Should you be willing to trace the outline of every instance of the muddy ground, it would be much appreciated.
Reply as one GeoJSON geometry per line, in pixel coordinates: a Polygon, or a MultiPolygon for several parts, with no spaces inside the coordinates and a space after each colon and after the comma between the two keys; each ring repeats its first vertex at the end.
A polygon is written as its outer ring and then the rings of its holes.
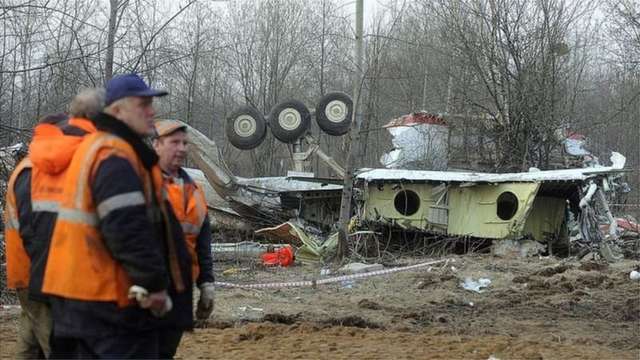
{"type": "MultiPolygon", "coordinates": [[[[448,256],[456,261],[443,266],[435,265],[431,268],[318,287],[260,290],[218,289],[216,309],[212,319],[184,337],[178,352],[180,358],[270,359],[292,358],[296,359],[325,358],[337,359],[368,358],[421,359],[426,358],[461,359],[640,359],[640,282],[629,280],[629,272],[639,265],[637,261],[626,260],[612,265],[561,260],[551,258],[505,259],[484,255],[448,256]],[[478,294],[461,288],[460,284],[466,277],[491,279],[491,284],[485,292],[478,294]]],[[[218,281],[247,283],[314,279],[320,277],[320,267],[309,266],[265,269],[244,264],[219,264],[218,281]],[[220,273],[230,268],[241,269],[227,276],[220,273]]],[[[17,314],[15,310],[0,311],[0,351],[3,358],[11,358],[15,343],[17,314]]],[[[431,259],[399,259],[393,265],[407,265],[431,259]]]]}

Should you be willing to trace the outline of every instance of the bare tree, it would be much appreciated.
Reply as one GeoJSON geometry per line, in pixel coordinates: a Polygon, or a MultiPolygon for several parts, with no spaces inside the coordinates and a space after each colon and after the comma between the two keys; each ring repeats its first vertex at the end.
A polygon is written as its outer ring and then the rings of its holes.
{"type": "MultiPolygon", "coordinates": [[[[108,29],[107,42],[106,46],[107,48],[105,60],[105,82],[111,79],[113,75],[114,47],[115,37],[117,30],[118,18],[118,14],[119,0],[109,0],[110,7],[108,29]]],[[[127,6],[125,1],[123,6],[127,6]]]]}
{"type": "Polygon", "coordinates": [[[550,153],[558,143],[553,133],[566,121],[566,108],[560,106],[566,94],[565,68],[568,62],[566,56],[572,49],[568,43],[569,30],[578,24],[578,20],[593,10],[592,3],[575,3],[558,0],[541,2],[524,0],[518,1],[488,0],[484,1],[461,1],[439,2],[433,7],[445,30],[443,34],[449,56],[472,70],[476,82],[462,94],[467,103],[490,114],[492,121],[492,136],[496,144],[498,157],[496,166],[500,169],[526,169],[530,166],[549,167],[550,153]]]}

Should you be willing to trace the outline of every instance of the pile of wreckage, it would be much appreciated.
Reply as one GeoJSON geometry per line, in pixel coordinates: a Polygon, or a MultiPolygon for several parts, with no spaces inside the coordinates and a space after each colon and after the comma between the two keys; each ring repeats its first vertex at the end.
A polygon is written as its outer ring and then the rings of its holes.
{"type": "MultiPolygon", "coordinates": [[[[350,228],[352,235],[367,232],[399,230],[434,237],[488,239],[495,243],[511,241],[518,247],[527,241],[536,243],[543,253],[554,252],[583,257],[589,254],[610,261],[621,259],[625,248],[628,256],[638,257],[640,253],[640,229],[635,219],[614,217],[606,199],[629,191],[628,185],[622,181],[625,174],[625,157],[618,153],[612,153],[609,167],[591,163],[589,167],[543,171],[533,168],[527,172],[498,174],[477,172],[408,170],[400,169],[403,165],[427,162],[440,169],[446,169],[446,124],[436,116],[418,113],[395,120],[387,125],[394,138],[394,149],[380,160],[387,167],[378,169],[360,169],[356,172],[353,202],[355,206],[350,228]],[[428,139],[429,146],[418,146],[420,139],[428,139]]],[[[246,231],[276,243],[289,244],[297,249],[297,258],[306,261],[320,261],[332,255],[337,243],[336,233],[343,179],[320,179],[292,171],[287,177],[245,178],[235,176],[226,167],[214,142],[194,129],[190,129],[192,147],[190,158],[200,170],[191,169],[190,174],[205,188],[216,228],[246,231]]],[[[237,246],[256,252],[265,251],[265,244],[243,243],[237,246]]],[[[301,137],[314,151],[317,144],[308,134],[301,137]]],[[[330,158],[328,164],[338,174],[345,172],[330,158]]],[[[238,251],[238,247],[219,245],[220,252],[238,251]]],[[[312,151],[303,152],[299,141],[296,149],[306,159],[312,151]]],[[[319,157],[326,161],[326,154],[319,157]]]]}

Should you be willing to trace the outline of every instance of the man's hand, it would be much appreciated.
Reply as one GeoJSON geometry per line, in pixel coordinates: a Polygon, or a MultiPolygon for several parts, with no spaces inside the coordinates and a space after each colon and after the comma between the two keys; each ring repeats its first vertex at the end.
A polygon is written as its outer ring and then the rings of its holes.
{"type": "Polygon", "coordinates": [[[129,298],[135,298],[138,302],[141,308],[149,309],[155,317],[162,317],[172,309],[173,304],[166,290],[152,293],[149,294],[147,290],[139,286],[135,285],[129,289],[129,298]]]}
{"type": "Polygon", "coordinates": [[[214,309],[214,284],[206,282],[200,285],[200,298],[197,304],[196,313],[196,318],[199,320],[207,320],[212,313],[214,309]]]}

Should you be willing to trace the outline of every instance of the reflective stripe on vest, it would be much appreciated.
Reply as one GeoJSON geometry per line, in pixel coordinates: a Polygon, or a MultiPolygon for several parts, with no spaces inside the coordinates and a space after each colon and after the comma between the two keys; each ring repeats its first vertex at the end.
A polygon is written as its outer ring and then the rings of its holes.
{"type": "Polygon", "coordinates": [[[123,208],[132,206],[145,205],[146,201],[144,195],[140,190],[132,192],[116,195],[104,200],[98,205],[96,209],[99,217],[104,218],[111,212],[123,208]]]}
{"type": "Polygon", "coordinates": [[[87,212],[77,209],[61,208],[58,213],[58,219],[64,220],[72,223],[81,224],[94,227],[99,224],[98,218],[95,213],[87,212]]]}
{"type": "Polygon", "coordinates": [[[7,207],[5,210],[5,229],[19,231],[20,229],[20,225],[19,220],[17,216],[15,208],[12,205],[11,208],[7,202],[7,207]]]}
{"type": "Polygon", "coordinates": [[[58,212],[59,208],[59,203],[58,201],[50,200],[32,200],[32,210],[35,212],[58,212]]]}
{"type": "Polygon", "coordinates": [[[201,226],[195,225],[191,223],[186,222],[182,222],[181,225],[182,229],[185,234],[194,235],[198,235],[200,231],[201,226]]]}
{"type": "MultiPolygon", "coordinates": [[[[77,179],[75,194],[75,200],[73,204],[75,208],[81,208],[83,205],[83,196],[87,190],[88,180],[92,166],[80,166],[80,172],[76,179],[77,179]]],[[[106,145],[110,141],[123,141],[112,135],[101,133],[101,137],[92,143],[89,148],[85,151],[82,162],[84,164],[90,164],[97,154],[100,149],[106,145]]]]}

